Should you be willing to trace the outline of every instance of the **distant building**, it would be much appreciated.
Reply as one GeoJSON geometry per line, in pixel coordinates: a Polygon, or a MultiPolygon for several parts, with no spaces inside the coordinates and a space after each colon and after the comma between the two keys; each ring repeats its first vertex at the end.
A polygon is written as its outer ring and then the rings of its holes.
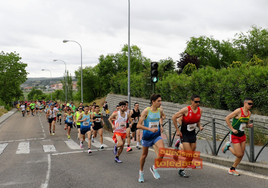
{"type": "Polygon", "coordinates": [[[33,88],[31,87],[26,87],[23,89],[27,90],[31,90],[33,88]]]}
{"type": "MultiPolygon", "coordinates": [[[[51,85],[51,89],[56,90],[63,90],[63,84],[61,83],[57,84],[55,84],[51,85]]],[[[73,86],[73,90],[76,90],[77,92],[77,81],[74,81],[72,82],[73,86]]]]}

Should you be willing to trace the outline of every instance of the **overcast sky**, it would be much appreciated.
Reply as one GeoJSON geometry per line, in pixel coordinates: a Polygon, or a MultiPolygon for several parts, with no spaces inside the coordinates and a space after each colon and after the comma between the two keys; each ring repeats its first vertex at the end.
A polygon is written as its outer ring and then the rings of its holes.
{"type": "MultiPolygon", "coordinates": [[[[61,59],[67,63],[67,68],[74,76],[74,71],[78,69],[81,63],[81,53],[79,45],[73,42],[63,43],[63,39],[75,40],[81,44],[83,51],[83,67],[88,66],[95,66],[98,62],[98,58],[102,54],[116,53],[120,51],[123,45],[128,43],[128,0],[0,0],[1,4],[0,9],[0,50],[6,52],[12,52],[16,51],[22,58],[22,62],[27,63],[27,67],[28,77],[50,77],[49,72],[42,72],[41,69],[50,69],[53,77],[63,76],[65,67],[63,62],[53,62],[53,59],[61,59]]],[[[211,36],[219,40],[225,40],[233,38],[236,33],[248,31],[252,25],[264,28],[268,28],[267,16],[268,0],[227,0],[223,1],[211,0],[189,0],[185,1],[175,0],[131,0],[131,43],[141,48],[143,55],[152,60],[156,61],[170,57],[177,61],[180,58],[179,53],[183,52],[186,46],[186,41],[193,37],[198,37],[202,35],[211,36]]]]}

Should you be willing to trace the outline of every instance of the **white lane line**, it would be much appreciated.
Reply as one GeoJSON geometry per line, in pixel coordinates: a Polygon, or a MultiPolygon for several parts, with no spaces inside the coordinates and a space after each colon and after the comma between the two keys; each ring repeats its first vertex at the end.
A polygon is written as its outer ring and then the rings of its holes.
{"type": "MultiPolygon", "coordinates": [[[[100,148],[101,145],[102,144],[94,139],[94,144],[91,140],[91,145],[96,146],[94,147],[100,148]]],[[[103,144],[104,148],[109,147],[107,145],[103,144]]],[[[84,140],[87,142],[88,142],[88,140],[84,140]]]]}
{"type": "Polygon", "coordinates": [[[70,154],[77,153],[81,153],[85,152],[81,150],[79,151],[65,152],[57,153],[53,153],[52,155],[54,156],[61,155],[70,154]]]}
{"type": "Polygon", "coordinates": [[[16,152],[16,154],[29,154],[30,152],[30,142],[20,142],[18,146],[18,148],[16,152]]]}
{"type": "Polygon", "coordinates": [[[26,141],[39,140],[44,140],[44,138],[33,138],[29,139],[25,139],[15,140],[1,141],[0,142],[1,143],[5,143],[8,142],[6,143],[17,142],[26,141]]]}
{"type": "Polygon", "coordinates": [[[49,153],[48,156],[48,170],[47,171],[45,183],[41,184],[41,186],[39,187],[43,188],[47,188],[48,186],[49,181],[50,177],[51,165],[51,157],[49,153]]]}
{"type": "Polygon", "coordinates": [[[5,144],[0,144],[0,154],[2,154],[4,150],[8,144],[9,143],[3,143],[5,144]]]}
{"type": "Polygon", "coordinates": [[[113,142],[114,143],[113,139],[110,137],[105,137],[103,138],[110,142],[113,142]]]}
{"type": "MultiPolygon", "coordinates": [[[[268,180],[268,176],[262,175],[247,171],[241,170],[235,170],[244,175],[246,175],[257,178],[264,179],[268,180]]],[[[203,161],[203,165],[204,165],[220,169],[225,170],[226,172],[230,169],[227,167],[219,165],[206,162],[203,161]]]]}
{"type": "Polygon", "coordinates": [[[70,149],[74,150],[75,149],[81,149],[80,146],[71,139],[72,140],[64,141],[70,149]]]}
{"type": "Polygon", "coordinates": [[[54,145],[43,145],[43,148],[44,152],[56,152],[56,149],[54,145]]]}
{"type": "Polygon", "coordinates": [[[43,124],[42,123],[40,116],[39,115],[39,119],[41,126],[44,137],[45,139],[46,137],[46,136],[43,124]]]}

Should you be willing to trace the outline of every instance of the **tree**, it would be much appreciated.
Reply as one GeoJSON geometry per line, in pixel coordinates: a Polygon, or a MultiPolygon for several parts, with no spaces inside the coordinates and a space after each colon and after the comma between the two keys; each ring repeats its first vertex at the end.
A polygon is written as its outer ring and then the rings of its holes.
{"type": "Polygon", "coordinates": [[[2,51],[0,54],[0,86],[1,84],[0,91],[0,98],[5,104],[6,105],[14,100],[16,100],[20,98],[23,94],[22,90],[20,89],[20,85],[26,81],[27,79],[27,74],[26,70],[27,64],[24,63],[20,61],[21,57],[16,52],[6,53],[2,51]]]}
{"type": "MultiPolygon", "coordinates": [[[[73,86],[71,73],[70,75],[68,70],[65,77],[64,76],[62,81],[61,79],[61,83],[63,84],[64,100],[62,101],[65,101],[65,88],[67,87],[67,98],[68,101],[72,101],[73,99],[73,86]],[[66,85],[66,79],[67,81],[67,86],[66,85]]],[[[80,85],[81,87],[81,83],[80,81],[80,85]]],[[[79,81],[81,80],[80,78],[79,81]]]]}
{"type": "Polygon", "coordinates": [[[196,65],[194,66],[198,69],[200,66],[200,61],[197,56],[191,55],[190,55],[186,52],[184,52],[180,54],[181,57],[179,61],[177,61],[177,68],[179,69],[178,72],[178,73],[182,73],[183,70],[186,65],[190,63],[194,65],[196,65]]]}
{"type": "Polygon", "coordinates": [[[200,61],[200,67],[211,66],[218,69],[224,67],[228,67],[228,65],[237,60],[237,52],[233,45],[230,41],[224,41],[220,42],[219,40],[216,40],[212,37],[209,38],[205,36],[198,37],[200,38],[191,37],[190,41],[187,41],[187,46],[185,52],[192,56],[196,56],[200,61]]]}
{"type": "MultiPolygon", "coordinates": [[[[42,92],[41,90],[37,89],[36,90],[34,86],[28,95],[28,100],[42,100],[46,99],[47,95],[42,92]]],[[[50,93],[48,96],[50,97],[50,93]]]]}
{"type": "Polygon", "coordinates": [[[169,74],[174,72],[175,68],[175,63],[171,57],[166,58],[168,59],[162,59],[159,61],[159,65],[158,69],[159,75],[158,73],[160,80],[163,77],[167,76],[169,74]]]}
{"type": "Polygon", "coordinates": [[[259,58],[263,59],[267,57],[268,55],[268,30],[266,29],[262,29],[261,27],[257,28],[259,27],[253,25],[249,31],[248,30],[246,35],[242,32],[238,34],[238,33],[234,36],[236,37],[233,41],[234,45],[237,49],[239,53],[239,57],[241,62],[249,61],[252,57],[253,59],[253,55],[257,55],[259,58]]]}

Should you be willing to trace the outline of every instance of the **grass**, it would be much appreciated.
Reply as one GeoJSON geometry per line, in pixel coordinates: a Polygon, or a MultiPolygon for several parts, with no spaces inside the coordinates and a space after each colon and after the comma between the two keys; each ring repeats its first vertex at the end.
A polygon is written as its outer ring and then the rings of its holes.
{"type": "Polygon", "coordinates": [[[0,117],[4,114],[8,112],[6,109],[2,108],[0,110],[0,117]]]}
{"type": "MultiPolygon", "coordinates": [[[[100,106],[100,112],[102,109],[102,107],[105,101],[106,97],[107,96],[100,98],[98,98],[90,102],[86,102],[85,101],[84,106],[87,105],[92,105],[95,101],[96,103],[96,105],[100,106]]],[[[79,106],[79,102],[78,101],[74,101],[74,104],[77,108],[79,106]]]]}

